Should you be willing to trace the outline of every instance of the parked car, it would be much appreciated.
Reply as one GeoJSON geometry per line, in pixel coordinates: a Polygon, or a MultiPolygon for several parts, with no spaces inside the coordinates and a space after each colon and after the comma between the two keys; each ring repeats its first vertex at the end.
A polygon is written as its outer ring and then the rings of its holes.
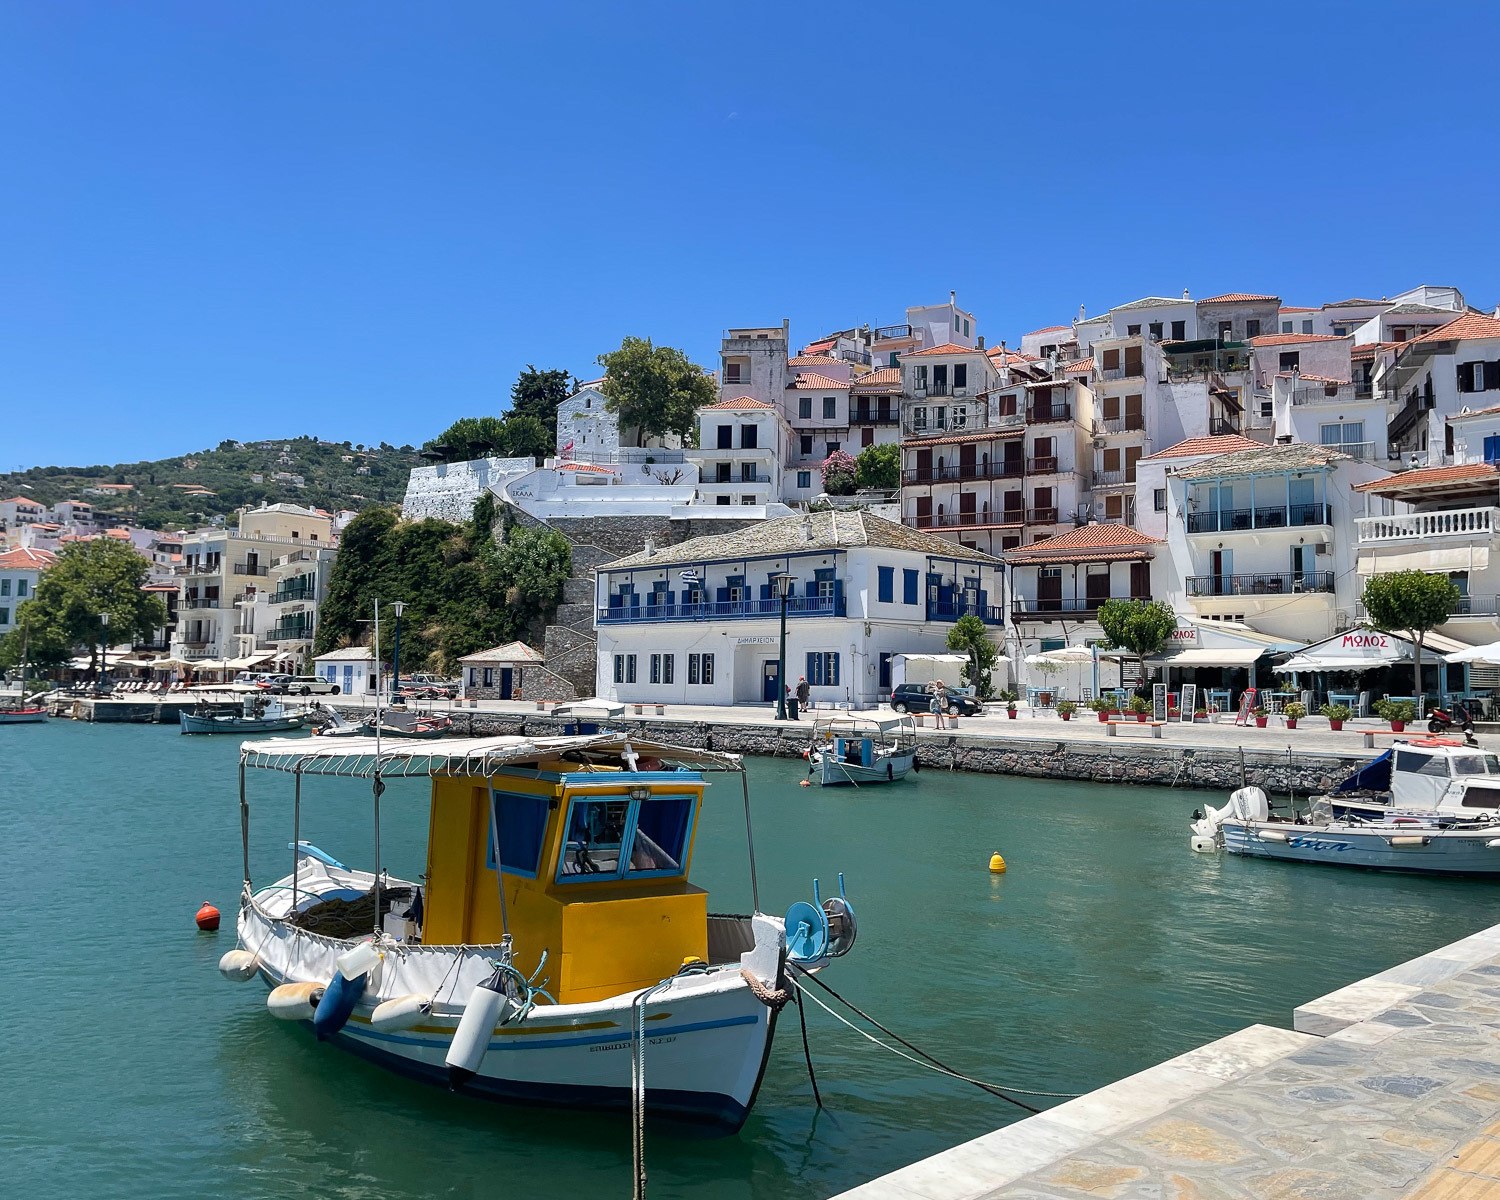
{"type": "Polygon", "coordinates": [[[262,690],[273,694],[284,695],[288,693],[293,678],[290,674],[278,673],[262,673],[255,677],[255,686],[262,690]]]}
{"type": "MultiPolygon", "coordinates": [[[[929,689],[931,685],[920,683],[906,683],[896,686],[891,697],[891,707],[899,713],[932,711],[934,696],[929,689]]],[[[976,716],[983,711],[983,705],[970,694],[948,690],[946,713],[953,716],[976,716]]]]}
{"type": "Polygon", "coordinates": [[[447,680],[433,673],[415,673],[409,677],[403,677],[399,686],[399,692],[419,698],[452,698],[458,694],[459,686],[456,682],[447,680]]]}
{"type": "Polygon", "coordinates": [[[340,686],[318,676],[297,676],[291,678],[288,690],[290,694],[305,696],[312,694],[340,694],[341,690],[340,686]]]}

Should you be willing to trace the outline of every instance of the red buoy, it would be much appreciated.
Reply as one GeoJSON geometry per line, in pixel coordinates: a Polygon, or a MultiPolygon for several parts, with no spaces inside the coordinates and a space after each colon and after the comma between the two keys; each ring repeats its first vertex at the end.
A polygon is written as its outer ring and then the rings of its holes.
{"type": "Polygon", "coordinates": [[[220,925],[221,915],[219,910],[209,902],[205,901],[195,915],[195,920],[198,928],[203,931],[217,931],[220,925]]]}

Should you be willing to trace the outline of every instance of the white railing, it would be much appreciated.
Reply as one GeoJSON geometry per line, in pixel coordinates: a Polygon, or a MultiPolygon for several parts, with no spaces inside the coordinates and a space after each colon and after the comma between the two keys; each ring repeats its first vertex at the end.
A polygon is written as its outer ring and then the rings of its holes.
{"type": "Polygon", "coordinates": [[[1491,538],[1500,526],[1500,508],[1485,507],[1385,516],[1356,518],[1359,544],[1415,541],[1435,537],[1491,538]]]}

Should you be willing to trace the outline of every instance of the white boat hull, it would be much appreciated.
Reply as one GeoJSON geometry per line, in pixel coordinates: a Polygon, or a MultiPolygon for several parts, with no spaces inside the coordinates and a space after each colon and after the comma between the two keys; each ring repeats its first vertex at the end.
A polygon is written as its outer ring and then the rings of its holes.
{"type": "Polygon", "coordinates": [[[1500,826],[1482,830],[1442,830],[1385,826],[1374,828],[1343,825],[1294,825],[1289,823],[1228,820],[1220,827],[1225,851],[1239,855],[1376,870],[1500,877],[1500,846],[1492,847],[1488,843],[1500,841],[1500,826]]]}
{"type": "Polygon", "coordinates": [[[822,786],[852,785],[859,786],[889,783],[899,781],[912,771],[915,760],[915,752],[881,756],[869,767],[848,762],[832,753],[813,752],[810,758],[810,769],[822,786]]]}
{"type": "Polygon", "coordinates": [[[0,724],[42,723],[47,720],[47,711],[41,707],[33,709],[0,709],[0,724]]]}
{"type": "MultiPolygon", "coordinates": [[[[769,1052],[776,1015],[754,995],[735,961],[677,977],[647,1000],[645,1070],[648,1112],[732,1133],[742,1125],[754,1101],[769,1052]]],[[[635,992],[590,1004],[539,1005],[518,1023],[496,1025],[476,1073],[460,1090],[494,1100],[575,1107],[628,1110],[630,1106],[635,992]]],[[[489,975],[496,948],[429,947],[391,946],[347,1024],[331,1040],[347,1050],[405,1076],[448,1087],[451,1077],[445,1061],[471,990],[489,975]],[[414,994],[434,997],[432,1011],[413,1027],[391,1032],[371,1028],[370,1017],[377,1003],[414,994]]],[[[269,986],[299,982],[326,983],[333,975],[335,959],[355,943],[300,931],[272,915],[290,907],[290,876],[242,906],[238,922],[239,944],[257,956],[260,974],[269,986]]],[[[755,918],[757,947],[743,957],[752,970],[778,974],[785,942],[780,923],[770,917],[755,918]]],[[[364,873],[327,870],[305,859],[315,890],[368,889],[372,878],[364,873]]]]}

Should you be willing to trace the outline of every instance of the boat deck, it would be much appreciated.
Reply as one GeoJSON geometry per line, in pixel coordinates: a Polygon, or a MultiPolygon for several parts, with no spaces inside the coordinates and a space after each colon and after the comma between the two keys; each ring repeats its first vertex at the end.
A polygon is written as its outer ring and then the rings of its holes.
{"type": "Polygon", "coordinates": [[[1256,1025],[1082,1097],[843,1193],[839,1200],[958,1200],[994,1197],[1035,1200],[1119,1197],[1363,1200],[1375,1196],[1421,1200],[1500,1200],[1500,925],[1297,1008],[1292,1031],[1256,1025]]]}

